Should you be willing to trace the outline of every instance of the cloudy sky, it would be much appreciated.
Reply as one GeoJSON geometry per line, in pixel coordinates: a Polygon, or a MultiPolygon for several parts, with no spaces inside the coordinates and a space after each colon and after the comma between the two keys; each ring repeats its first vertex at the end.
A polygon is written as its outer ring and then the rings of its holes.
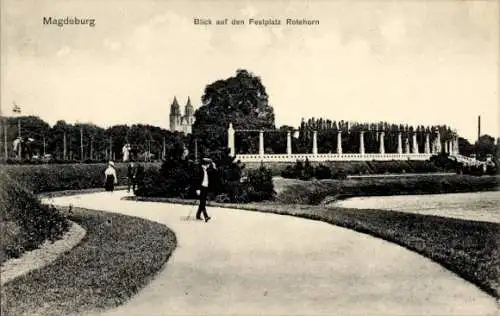
{"type": "Polygon", "coordinates": [[[499,136],[499,6],[497,1],[323,1],[161,1],[145,0],[96,1],[2,0],[1,33],[1,103],[3,113],[9,116],[13,100],[21,105],[24,113],[38,115],[52,124],[58,120],[91,122],[104,126],[120,123],[147,123],[168,127],[169,106],[174,96],[183,104],[189,95],[197,107],[206,84],[232,76],[238,68],[245,68],[261,77],[276,113],[277,124],[298,125],[301,117],[327,117],[333,120],[374,121],[383,120],[413,124],[447,124],[456,128],[460,134],[472,140],[477,134],[477,116],[482,115],[482,132],[499,136]],[[321,21],[317,26],[200,26],[193,23],[193,18],[230,19],[307,18],[321,21]],[[95,18],[96,27],[42,25],[43,17],[64,17],[95,18]]]}

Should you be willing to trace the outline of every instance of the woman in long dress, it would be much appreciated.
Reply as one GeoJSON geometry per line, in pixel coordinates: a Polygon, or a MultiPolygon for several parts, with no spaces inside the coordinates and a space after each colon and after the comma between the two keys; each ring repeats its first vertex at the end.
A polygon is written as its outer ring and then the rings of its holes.
{"type": "Polygon", "coordinates": [[[111,193],[114,189],[114,185],[118,184],[117,183],[117,176],[113,161],[110,161],[106,170],[105,171],[105,190],[107,191],[111,191],[111,193]]]}

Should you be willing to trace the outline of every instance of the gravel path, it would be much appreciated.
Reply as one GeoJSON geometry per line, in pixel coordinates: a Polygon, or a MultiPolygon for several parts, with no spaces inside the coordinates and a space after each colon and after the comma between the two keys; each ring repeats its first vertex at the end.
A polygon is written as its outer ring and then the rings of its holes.
{"type": "Polygon", "coordinates": [[[324,223],[286,216],[210,207],[208,211],[213,218],[209,223],[182,220],[191,210],[195,213],[194,206],[120,200],[126,193],[118,191],[54,198],[54,204],[65,206],[71,205],[137,216],[166,224],[177,234],[178,246],[166,267],[153,281],[126,304],[110,311],[104,315],[232,315],[236,314],[267,315],[346,315],[351,314],[380,315],[495,315],[498,311],[495,300],[472,285],[432,261],[391,243],[349,230],[324,223]]]}

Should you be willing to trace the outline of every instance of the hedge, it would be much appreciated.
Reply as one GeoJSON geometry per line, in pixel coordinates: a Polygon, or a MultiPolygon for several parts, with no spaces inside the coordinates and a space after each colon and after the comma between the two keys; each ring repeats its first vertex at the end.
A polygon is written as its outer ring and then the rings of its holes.
{"type": "Polygon", "coordinates": [[[55,240],[60,238],[69,228],[69,223],[55,208],[46,205],[42,205],[35,195],[31,191],[26,189],[22,184],[15,181],[4,172],[0,172],[0,259],[0,263],[14,257],[15,258],[25,251],[36,249],[40,245],[46,240],[55,240]]]}
{"type": "MultiPolygon", "coordinates": [[[[51,164],[39,165],[3,165],[2,170],[14,181],[24,186],[34,193],[69,190],[73,190],[104,187],[104,172],[107,166],[105,163],[89,164],[83,164],[77,163],[71,164],[55,165],[51,164]]],[[[127,163],[115,163],[119,184],[126,184],[127,168],[127,163]]],[[[147,168],[156,168],[160,165],[153,163],[139,163],[147,168]]]]}

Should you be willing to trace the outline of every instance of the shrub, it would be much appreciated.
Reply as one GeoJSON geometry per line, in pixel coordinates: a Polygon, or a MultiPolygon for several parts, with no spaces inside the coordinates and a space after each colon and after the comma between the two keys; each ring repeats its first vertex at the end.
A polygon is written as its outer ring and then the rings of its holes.
{"type": "MultiPolygon", "coordinates": [[[[275,195],[271,170],[263,167],[256,170],[249,170],[246,181],[242,181],[242,177],[244,166],[226,153],[221,153],[214,160],[217,168],[216,175],[209,191],[210,198],[222,203],[243,203],[273,199],[275,195]]],[[[199,166],[192,161],[170,158],[164,162],[159,170],[150,169],[146,171],[144,178],[136,191],[136,195],[147,197],[165,197],[196,198],[196,189],[193,185],[192,181],[199,166]]]]}
{"type": "Polygon", "coordinates": [[[338,171],[333,174],[331,178],[334,179],[339,180],[343,180],[347,179],[347,173],[342,170],[338,171]]]}
{"type": "Polygon", "coordinates": [[[139,176],[138,174],[138,181],[136,195],[148,197],[179,197],[184,198],[189,197],[193,197],[195,191],[192,187],[192,181],[196,167],[194,162],[173,157],[169,157],[164,161],[159,169],[151,168],[145,171],[139,176]]]}
{"type": "Polygon", "coordinates": [[[299,178],[301,180],[309,180],[314,177],[314,168],[310,163],[308,159],[306,158],[302,172],[299,178]]]}
{"type": "Polygon", "coordinates": [[[301,177],[303,173],[304,167],[301,161],[297,160],[294,166],[288,166],[281,172],[282,177],[287,178],[297,179],[301,177]]]}
{"type": "MultiPolygon", "coordinates": [[[[143,178],[136,191],[136,195],[147,197],[165,197],[196,198],[196,190],[193,181],[199,165],[190,160],[185,160],[178,157],[170,157],[164,162],[159,170],[151,169],[146,171],[143,178]]],[[[217,200],[223,200],[229,202],[242,202],[247,200],[244,184],[240,182],[244,166],[239,163],[234,161],[234,157],[230,157],[227,153],[220,153],[214,161],[217,167],[216,176],[210,186],[209,195],[217,200]]]]}
{"type": "Polygon", "coordinates": [[[497,158],[493,158],[495,159],[492,159],[492,163],[487,165],[487,169],[486,173],[490,175],[500,174],[499,173],[500,169],[499,168],[499,161],[497,158]]]}
{"type": "Polygon", "coordinates": [[[297,176],[295,166],[289,166],[291,165],[287,166],[286,167],[285,169],[281,171],[281,175],[283,178],[287,178],[294,179],[299,177],[297,176]]]}
{"type": "Polygon", "coordinates": [[[67,231],[69,227],[69,223],[54,207],[43,205],[40,203],[36,196],[23,186],[23,184],[13,180],[9,175],[4,172],[0,172],[0,223],[3,228],[9,228],[8,231],[2,232],[2,241],[0,244],[0,259],[2,262],[12,257],[17,257],[24,251],[33,250],[46,240],[55,240],[61,237],[63,233],[67,231]]]}
{"type": "Polygon", "coordinates": [[[274,187],[271,170],[261,166],[260,168],[255,170],[251,170],[248,174],[248,179],[245,183],[245,187],[248,200],[257,202],[265,200],[271,200],[275,198],[276,192],[274,191],[274,187]]]}
{"type": "Polygon", "coordinates": [[[281,173],[284,178],[291,178],[304,180],[308,180],[314,177],[315,172],[314,168],[310,163],[308,159],[307,158],[303,164],[301,161],[297,160],[295,165],[293,166],[287,166],[283,172],[281,173]]]}
{"type": "Polygon", "coordinates": [[[332,173],[331,169],[327,166],[323,165],[320,165],[316,167],[314,173],[314,177],[317,179],[331,179],[332,177],[332,173]]]}
{"type": "Polygon", "coordinates": [[[229,155],[229,151],[220,152],[220,153],[214,161],[217,167],[217,172],[218,178],[213,180],[217,181],[214,187],[215,194],[226,194],[231,202],[239,203],[247,201],[244,185],[241,181],[244,168],[244,165],[229,155]]]}
{"type": "Polygon", "coordinates": [[[449,158],[449,154],[445,153],[441,153],[433,156],[430,158],[430,162],[434,164],[438,169],[443,171],[452,170],[456,170],[457,166],[457,162],[453,161],[449,158]]]}

